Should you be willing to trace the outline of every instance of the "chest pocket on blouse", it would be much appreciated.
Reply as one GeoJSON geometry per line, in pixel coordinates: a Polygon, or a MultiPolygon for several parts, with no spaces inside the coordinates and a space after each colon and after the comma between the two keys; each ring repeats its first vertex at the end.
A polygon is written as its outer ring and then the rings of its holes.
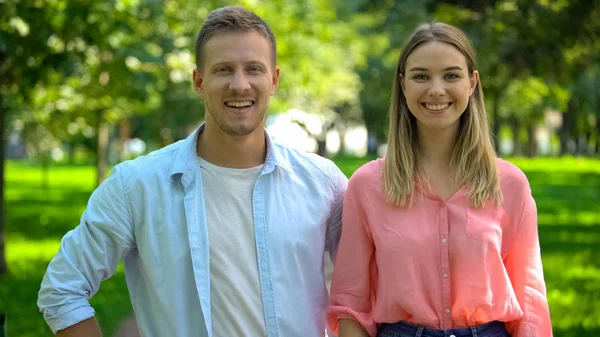
{"type": "Polygon", "coordinates": [[[467,208],[466,235],[471,238],[499,248],[502,238],[501,211],[491,207],[484,207],[482,208],[467,208]]]}

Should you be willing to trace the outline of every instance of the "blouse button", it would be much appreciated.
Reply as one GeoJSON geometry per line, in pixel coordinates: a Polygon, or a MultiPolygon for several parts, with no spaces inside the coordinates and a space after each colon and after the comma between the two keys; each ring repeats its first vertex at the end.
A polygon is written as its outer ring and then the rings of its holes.
{"type": "Polygon", "coordinates": [[[444,238],[440,241],[445,244],[447,241],[447,240],[448,239],[444,238]]]}
{"type": "Polygon", "coordinates": [[[446,273],[444,273],[443,276],[444,278],[448,278],[448,274],[446,273]]]}
{"type": "Polygon", "coordinates": [[[445,311],[446,313],[450,313],[450,308],[446,308],[445,311]]]}

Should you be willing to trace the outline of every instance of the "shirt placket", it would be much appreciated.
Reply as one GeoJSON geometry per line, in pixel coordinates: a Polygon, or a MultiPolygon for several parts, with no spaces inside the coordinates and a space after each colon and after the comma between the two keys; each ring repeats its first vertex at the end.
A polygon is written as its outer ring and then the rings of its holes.
{"type": "Polygon", "coordinates": [[[443,329],[448,329],[452,328],[451,301],[450,267],[449,244],[450,244],[448,235],[449,233],[448,210],[445,201],[441,208],[439,216],[440,221],[439,225],[440,231],[440,236],[438,244],[441,244],[441,263],[442,297],[442,314],[441,325],[443,329]]]}

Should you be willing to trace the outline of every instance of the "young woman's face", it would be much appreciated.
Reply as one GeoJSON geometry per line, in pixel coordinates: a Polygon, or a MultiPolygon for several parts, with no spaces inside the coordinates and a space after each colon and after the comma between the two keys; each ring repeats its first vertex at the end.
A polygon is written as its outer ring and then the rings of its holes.
{"type": "Polygon", "coordinates": [[[469,74],[465,57],[455,46],[442,42],[432,41],[423,44],[415,48],[408,57],[406,61],[405,74],[400,79],[409,110],[416,119],[420,132],[438,132],[444,129],[450,128],[458,130],[460,116],[464,113],[469,102],[469,97],[473,92],[478,80],[478,71],[469,74]]]}

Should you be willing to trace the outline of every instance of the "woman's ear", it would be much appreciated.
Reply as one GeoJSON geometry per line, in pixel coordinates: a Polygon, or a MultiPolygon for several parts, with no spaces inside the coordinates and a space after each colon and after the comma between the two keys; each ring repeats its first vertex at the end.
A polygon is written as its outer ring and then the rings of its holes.
{"type": "Polygon", "coordinates": [[[405,96],[404,91],[405,93],[405,78],[402,73],[399,73],[397,79],[401,87],[403,95],[405,96]]]}
{"type": "Polygon", "coordinates": [[[474,92],[476,87],[478,82],[479,82],[479,74],[477,70],[474,70],[472,74],[472,76],[470,76],[470,97],[474,92]]]}

